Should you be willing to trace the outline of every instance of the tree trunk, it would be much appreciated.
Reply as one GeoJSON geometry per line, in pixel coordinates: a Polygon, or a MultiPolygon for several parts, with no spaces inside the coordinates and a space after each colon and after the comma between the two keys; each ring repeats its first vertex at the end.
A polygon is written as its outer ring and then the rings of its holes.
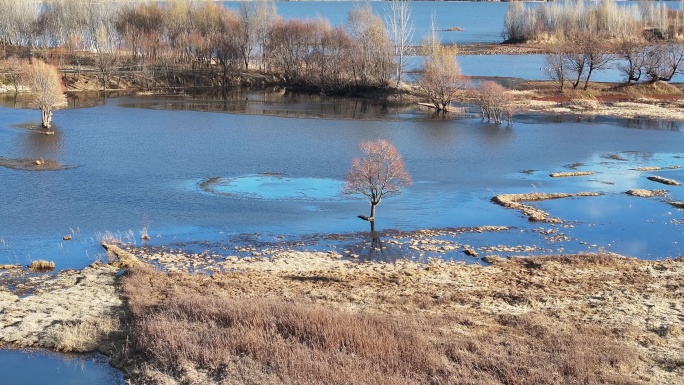
{"type": "Polygon", "coordinates": [[[589,81],[592,74],[594,68],[591,66],[590,65],[589,69],[585,82],[584,86],[584,90],[587,90],[588,88],[589,81]]]}
{"type": "Polygon", "coordinates": [[[52,112],[48,109],[42,109],[41,112],[42,123],[42,127],[49,130],[51,128],[51,124],[52,112]]]}
{"type": "Polygon", "coordinates": [[[368,220],[370,223],[371,229],[371,233],[374,234],[375,232],[375,211],[377,204],[378,203],[371,203],[371,211],[368,220]]]}

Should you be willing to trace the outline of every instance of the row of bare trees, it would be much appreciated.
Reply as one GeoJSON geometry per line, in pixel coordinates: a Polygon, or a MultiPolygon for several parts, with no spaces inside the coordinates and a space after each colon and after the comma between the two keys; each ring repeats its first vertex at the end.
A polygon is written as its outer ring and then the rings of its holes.
{"type": "MultiPolygon", "coordinates": [[[[409,55],[413,54],[410,2],[399,0],[392,1],[386,6],[385,20],[373,13],[368,5],[354,7],[349,13],[346,27],[333,27],[325,20],[286,20],[279,17],[272,2],[243,3],[237,10],[231,10],[219,3],[211,1],[173,0],[167,3],[142,1],[131,3],[105,3],[88,0],[44,0],[39,3],[29,3],[19,0],[0,0],[0,18],[6,21],[0,33],[0,43],[41,55],[53,64],[64,66],[66,61],[79,69],[83,61],[96,68],[105,88],[112,73],[122,65],[149,68],[163,67],[207,73],[220,80],[225,89],[236,72],[253,68],[281,76],[288,84],[312,87],[327,91],[388,87],[393,76],[399,89],[403,72],[409,55]]],[[[424,63],[416,78],[418,87],[428,101],[437,111],[446,112],[454,100],[463,99],[470,82],[461,73],[456,57],[457,47],[440,45],[433,22],[432,33],[425,38],[422,48],[424,63]]],[[[28,54],[29,61],[35,56],[28,54]]]]}
{"type": "Polygon", "coordinates": [[[551,53],[547,56],[546,67],[549,77],[558,83],[562,92],[567,82],[574,89],[581,85],[587,90],[592,74],[598,71],[607,68],[613,60],[619,62],[616,66],[627,84],[638,81],[670,81],[679,70],[684,57],[684,46],[681,41],[684,37],[684,11],[671,9],[666,4],[657,2],[641,2],[634,4],[619,4],[614,0],[604,0],[587,6],[583,1],[541,4],[533,7],[517,2],[511,3],[505,17],[503,37],[510,42],[523,42],[534,41],[548,43],[551,53]]]}
{"type": "Polygon", "coordinates": [[[642,39],[635,39],[625,38],[614,41],[609,41],[602,36],[588,33],[575,33],[556,43],[551,53],[546,56],[546,70],[549,77],[558,83],[561,93],[568,82],[575,89],[582,84],[585,91],[588,87],[591,77],[595,72],[606,69],[615,61],[616,68],[622,76],[626,84],[642,81],[650,82],[663,81],[670,81],[681,69],[684,59],[684,45],[674,42],[661,41],[653,42],[648,42],[642,39]]]}
{"type": "Polygon", "coordinates": [[[509,42],[552,41],[559,37],[573,35],[578,33],[600,35],[608,39],[645,36],[668,40],[684,38],[684,9],[680,5],[680,10],[674,10],[662,2],[619,3],[615,0],[603,0],[587,4],[581,1],[554,2],[528,6],[521,2],[511,2],[505,16],[503,38],[509,42]]]}
{"type": "Polygon", "coordinates": [[[380,16],[373,13],[368,5],[355,7],[350,11],[346,28],[332,26],[325,20],[285,20],[278,16],[273,2],[268,0],[241,4],[237,10],[228,9],[223,4],[211,1],[173,0],[163,3],[152,1],[128,2],[104,2],[92,0],[44,0],[38,3],[19,0],[0,0],[0,60],[8,55],[8,46],[26,48],[25,57],[40,55],[58,66],[73,65],[79,70],[84,61],[98,69],[104,86],[113,71],[123,65],[144,69],[149,66],[181,68],[222,73],[224,85],[231,70],[255,68],[284,76],[288,82],[334,90],[385,86],[393,76],[399,85],[410,47],[411,32],[410,9],[406,1],[392,1],[386,15],[387,28],[380,16]]]}

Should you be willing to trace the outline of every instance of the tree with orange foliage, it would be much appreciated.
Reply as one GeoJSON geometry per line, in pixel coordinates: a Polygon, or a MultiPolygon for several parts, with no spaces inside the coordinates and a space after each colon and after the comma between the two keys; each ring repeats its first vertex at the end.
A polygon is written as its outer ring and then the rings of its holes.
{"type": "Polygon", "coordinates": [[[29,88],[31,93],[27,97],[28,104],[40,110],[42,118],[42,126],[50,132],[52,116],[52,111],[61,107],[66,106],[66,97],[64,93],[64,88],[59,71],[56,67],[39,60],[34,60],[31,65],[27,62],[23,63],[20,78],[20,83],[29,88]]]}
{"type": "Polygon", "coordinates": [[[365,156],[361,159],[357,158],[353,159],[351,168],[346,177],[346,184],[343,191],[347,194],[360,194],[367,198],[371,206],[370,217],[359,216],[359,218],[369,221],[371,225],[371,232],[375,233],[375,213],[376,207],[384,197],[398,194],[402,189],[411,185],[412,181],[410,176],[406,170],[401,156],[393,145],[386,140],[380,138],[379,140],[362,142],[359,146],[365,156]]]}

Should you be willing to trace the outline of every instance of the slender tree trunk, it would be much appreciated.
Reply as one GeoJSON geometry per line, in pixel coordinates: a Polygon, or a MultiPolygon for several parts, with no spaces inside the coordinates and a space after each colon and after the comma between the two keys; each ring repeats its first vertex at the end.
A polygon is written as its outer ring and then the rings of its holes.
{"type": "Polygon", "coordinates": [[[375,211],[377,204],[378,203],[371,203],[371,211],[368,220],[370,223],[371,229],[371,233],[374,234],[375,234],[375,211]]]}
{"type": "Polygon", "coordinates": [[[589,81],[592,73],[593,71],[593,69],[590,65],[589,69],[585,82],[584,86],[584,90],[587,90],[588,88],[589,81]]]}
{"type": "Polygon", "coordinates": [[[42,123],[42,127],[48,130],[49,131],[51,127],[51,121],[52,113],[50,110],[46,109],[42,109],[41,112],[42,123]]]}

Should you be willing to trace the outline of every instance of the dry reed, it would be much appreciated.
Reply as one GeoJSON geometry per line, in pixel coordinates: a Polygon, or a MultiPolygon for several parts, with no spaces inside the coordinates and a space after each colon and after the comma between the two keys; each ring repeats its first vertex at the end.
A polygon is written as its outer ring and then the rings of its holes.
{"type": "Polygon", "coordinates": [[[55,263],[50,261],[42,260],[36,260],[31,262],[29,266],[30,269],[34,271],[50,271],[54,270],[55,267],[55,263]]]}
{"type": "MultiPolygon", "coordinates": [[[[393,299],[397,304],[391,312],[351,311],[313,303],[309,297],[259,298],[234,294],[262,284],[253,275],[237,273],[214,277],[174,273],[166,274],[144,266],[133,266],[124,281],[124,291],[131,309],[133,352],[144,362],[138,380],[147,383],[191,382],[233,384],[590,384],[598,383],[633,384],[642,383],[628,376],[637,360],[634,352],[602,329],[569,324],[535,313],[523,315],[502,315],[493,319],[465,310],[435,313],[417,313],[412,306],[425,302],[425,309],[460,301],[457,295],[437,301],[426,298],[406,298],[403,308],[399,297],[393,299]]],[[[579,258],[582,263],[612,263],[612,256],[579,258]]],[[[324,284],[324,280],[297,281],[312,286],[324,284]]]]}

